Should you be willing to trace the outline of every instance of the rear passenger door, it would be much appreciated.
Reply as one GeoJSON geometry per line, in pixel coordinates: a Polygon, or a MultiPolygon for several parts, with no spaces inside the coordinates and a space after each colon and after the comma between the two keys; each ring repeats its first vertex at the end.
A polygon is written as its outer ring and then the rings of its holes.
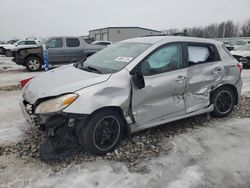
{"type": "Polygon", "coordinates": [[[64,51],[63,38],[52,38],[54,39],[50,39],[47,44],[48,53],[48,57],[49,63],[59,63],[64,62],[64,51]]]}
{"type": "Polygon", "coordinates": [[[83,49],[81,48],[81,44],[79,38],[66,38],[66,43],[65,60],[68,62],[75,62],[80,60],[83,59],[83,49]]]}
{"type": "Polygon", "coordinates": [[[196,111],[209,106],[210,104],[210,93],[211,89],[215,86],[222,80],[224,68],[223,68],[219,54],[217,49],[215,45],[207,43],[185,43],[186,51],[188,55],[188,61],[187,84],[186,93],[185,91],[184,97],[186,108],[186,113],[188,113],[196,111]]]}

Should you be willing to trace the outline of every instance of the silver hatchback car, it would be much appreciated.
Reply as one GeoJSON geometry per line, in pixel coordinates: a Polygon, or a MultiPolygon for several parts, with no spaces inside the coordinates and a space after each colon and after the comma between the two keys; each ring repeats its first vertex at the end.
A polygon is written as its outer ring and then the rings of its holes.
{"type": "Polygon", "coordinates": [[[60,154],[58,147],[66,148],[83,147],[85,151],[100,155],[114,150],[124,136],[145,129],[173,121],[204,113],[210,113],[217,117],[224,117],[231,113],[235,105],[239,103],[242,85],[241,74],[242,64],[238,63],[221,43],[216,41],[189,37],[156,36],[137,38],[126,40],[113,45],[80,62],[49,71],[34,78],[23,87],[23,98],[20,103],[21,107],[28,122],[39,125],[41,130],[49,137],[50,142],[44,142],[41,147],[41,157],[48,158],[60,154]]]}

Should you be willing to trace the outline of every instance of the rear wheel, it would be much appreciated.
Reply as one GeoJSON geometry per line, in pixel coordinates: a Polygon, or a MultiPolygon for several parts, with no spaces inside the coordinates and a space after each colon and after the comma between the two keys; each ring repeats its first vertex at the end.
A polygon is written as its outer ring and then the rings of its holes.
{"type": "Polygon", "coordinates": [[[119,144],[122,138],[124,125],[123,121],[119,114],[113,111],[109,110],[106,110],[98,112],[91,117],[86,126],[81,129],[79,136],[79,141],[84,150],[97,155],[102,155],[115,149],[119,144]]]}
{"type": "Polygon", "coordinates": [[[36,57],[32,56],[32,57],[27,58],[26,63],[26,68],[28,71],[32,71],[32,72],[41,70],[42,66],[42,62],[41,59],[40,59],[36,57]]]}
{"type": "Polygon", "coordinates": [[[230,88],[226,87],[220,87],[212,93],[211,101],[214,105],[214,109],[212,113],[211,114],[215,117],[225,117],[231,113],[234,107],[235,103],[235,96],[233,92],[230,88]]]}
{"type": "Polygon", "coordinates": [[[12,53],[11,50],[7,50],[6,49],[5,54],[7,57],[12,57],[12,53]]]}

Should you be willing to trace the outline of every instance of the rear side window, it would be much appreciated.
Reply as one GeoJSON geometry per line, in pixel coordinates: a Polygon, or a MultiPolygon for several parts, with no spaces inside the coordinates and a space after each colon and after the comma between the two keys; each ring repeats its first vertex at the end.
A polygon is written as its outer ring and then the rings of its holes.
{"type": "Polygon", "coordinates": [[[26,41],[26,45],[32,45],[37,43],[34,41],[26,41]]]}
{"type": "Polygon", "coordinates": [[[25,45],[25,41],[21,41],[17,43],[19,44],[17,45],[25,45]]]}
{"type": "Polygon", "coordinates": [[[78,38],[66,38],[66,46],[69,47],[76,47],[80,46],[80,42],[78,38]]]}
{"type": "Polygon", "coordinates": [[[210,62],[219,61],[219,59],[217,53],[212,45],[188,45],[188,57],[189,65],[193,65],[197,64],[206,63],[210,62]]]}

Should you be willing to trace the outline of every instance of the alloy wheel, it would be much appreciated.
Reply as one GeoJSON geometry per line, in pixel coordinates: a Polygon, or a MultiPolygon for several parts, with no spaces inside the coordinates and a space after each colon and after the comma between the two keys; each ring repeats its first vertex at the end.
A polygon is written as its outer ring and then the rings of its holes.
{"type": "Polygon", "coordinates": [[[96,147],[100,150],[107,150],[114,146],[116,143],[119,137],[120,133],[120,127],[119,122],[116,118],[112,116],[108,116],[103,118],[97,123],[95,128],[93,137],[93,141],[96,147]]]}

